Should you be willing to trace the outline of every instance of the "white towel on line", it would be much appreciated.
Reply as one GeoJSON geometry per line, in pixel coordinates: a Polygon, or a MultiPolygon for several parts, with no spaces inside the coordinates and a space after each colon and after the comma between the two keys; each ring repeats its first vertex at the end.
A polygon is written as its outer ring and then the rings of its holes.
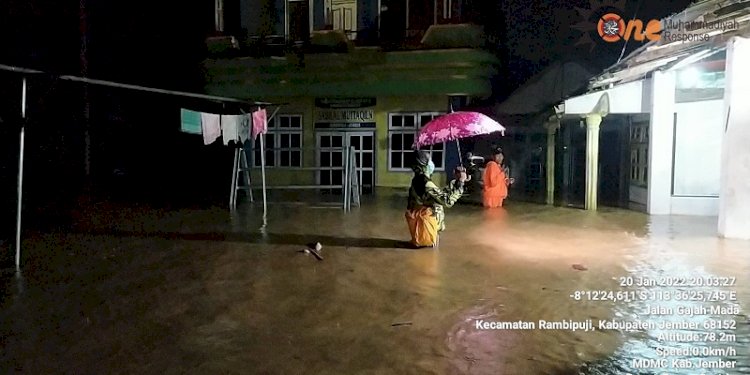
{"type": "Polygon", "coordinates": [[[214,142],[221,135],[220,116],[216,114],[205,113],[201,113],[202,129],[203,136],[205,145],[208,145],[214,142]]]}
{"type": "Polygon", "coordinates": [[[228,145],[230,141],[239,142],[239,134],[238,130],[240,121],[240,116],[236,115],[222,115],[221,120],[222,134],[224,145],[228,145]]]}

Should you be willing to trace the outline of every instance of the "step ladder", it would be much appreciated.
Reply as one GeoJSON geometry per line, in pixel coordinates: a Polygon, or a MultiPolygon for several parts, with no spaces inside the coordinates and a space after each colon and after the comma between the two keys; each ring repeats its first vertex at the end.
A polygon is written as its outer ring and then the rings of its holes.
{"type": "Polygon", "coordinates": [[[351,209],[352,203],[357,207],[360,207],[360,197],[362,193],[362,186],[359,181],[358,175],[358,169],[356,155],[356,151],[354,147],[349,147],[349,161],[348,166],[349,170],[347,174],[349,187],[348,189],[350,193],[347,197],[348,200],[346,206],[347,211],[351,209]]]}
{"type": "Polygon", "coordinates": [[[232,184],[230,196],[230,208],[235,209],[237,204],[238,192],[244,190],[252,203],[254,201],[251,183],[250,169],[245,148],[240,145],[235,150],[232,177],[232,184]]]}

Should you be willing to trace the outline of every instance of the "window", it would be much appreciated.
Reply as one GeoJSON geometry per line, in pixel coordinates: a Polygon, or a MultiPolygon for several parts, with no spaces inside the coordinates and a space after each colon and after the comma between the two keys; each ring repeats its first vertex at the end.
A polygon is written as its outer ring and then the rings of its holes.
{"type": "Polygon", "coordinates": [[[648,178],[648,147],[649,143],[648,132],[649,130],[648,123],[632,123],[630,130],[630,149],[631,153],[630,160],[630,179],[632,185],[647,186],[648,178]]]}
{"type": "Polygon", "coordinates": [[[224,30],[224,11],[223,0],[215,0],[215,28],[217,32],[223,32],[224,30]]]}
{"type": "MultiPolygon", "coordinates": [[[[389,113],[389,170],[394,171],[410,171],[413,160],[413,145],[417,131],[434,118],[443,114],[436,112],[425,112],[423,113],[389,113]]],[[[444,170],[445,152],[445,146],[443,143],[424,147],[421,149],[430,151],[436,170],[444,170]]]]}
{"type": "MultiPolygon", "coordinates": [[[[265,155],[265,163],[267,167],[302,167],[302,132],[303,126],[302,119],[302,115],[276,115],[268,124],[268,132],[262,136],[264,137],[265,155]]],[[[253,156],[253,166],[260,167],[261,163],[260,136],[255,142],[253,156]]]]}

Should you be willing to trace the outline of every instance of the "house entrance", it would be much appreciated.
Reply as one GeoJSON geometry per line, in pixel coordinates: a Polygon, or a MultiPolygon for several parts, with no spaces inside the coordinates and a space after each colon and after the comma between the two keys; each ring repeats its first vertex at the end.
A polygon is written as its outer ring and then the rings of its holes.
{"type": "MultiPolygon", "coordinates": [[[[316,144],[317,150],[316,161],[317,167],[322,168],[318,171],[317,182],[322,185],[341,185],[343,181],[343,172],[340,168],[344,165],[343,152],[343,147],[353,147],[358,181],[361,186],[363,194],[372,194],[375,184],[375,138],[374,131],[332,131],[328,132],[317,132],[316,137],[316,144]]],[[[341,194],[341,189],[331,189],[327,192],[334,194],[341,194]]]]}

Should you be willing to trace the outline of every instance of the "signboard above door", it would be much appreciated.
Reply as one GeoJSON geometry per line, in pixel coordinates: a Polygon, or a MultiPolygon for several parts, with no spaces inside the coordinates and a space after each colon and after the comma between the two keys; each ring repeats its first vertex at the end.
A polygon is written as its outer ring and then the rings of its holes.
{"type": "Polygon", "coordinates": [[[334,123],[362,123],[373,122],[375,121],[373,109],[321,109],[316,111],[315,122],[334,123]]]}
{"type": "Polygon", "coordinates": [[[349,109],[354,108],[361,108],[374,107],[376,104],[376,98],[315,98],[315,106],[319,108],[329,108],[334,109],[341,108],[345,108],[349,109]]]}
{"type": "Polygon", "coordinates": [[[375,98],[315,98],[315,119],[316,127],[322,127],[319,123],[325,123],[329,128],[333,124],[338,125],[334,127],[353,127],[354,124],[361,124],[372,123],[374,126],[375,118],[375,112],[374,107],[376,102],[375,98]]]}

